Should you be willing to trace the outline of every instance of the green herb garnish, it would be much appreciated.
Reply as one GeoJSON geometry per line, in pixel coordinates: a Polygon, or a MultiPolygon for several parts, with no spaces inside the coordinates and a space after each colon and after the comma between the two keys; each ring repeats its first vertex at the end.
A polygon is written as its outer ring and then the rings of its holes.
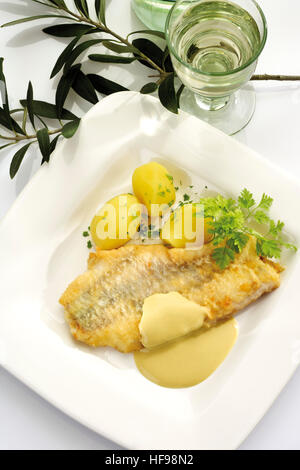
{"type": "Polygon", "coordinates": [[[92,242],[89,240],[87,243],[88,250],[89,249],[93,248],[92,247],[92,242]]]}
{"type": "Polygon", "coordinates": [[[82,237],[88,237],[89,236],[89,232],[88,231],[84,231],[82,235],[84,236],[82,237]]]}
{"type": "Polygon", "coordinates": [[[183,197],[184,201],[189,201],[190,200],[190,196],[188,194],[184,194],[183,197]]]}
{"type": "Polygon", "coordinates": [[[258,205],[255,201],[252,193],[244,188],[238,199],[226,198],[219,195],[213,198],[202,198],[199,202],[203,205],[205,217],[209,217],[213,220],[209,223],[209,231],[213,236],[212,244],[215,246],[212,256],[214,260],[221,269],[225,269],[234,260],[236,255],[241,252],[246,245],[250,236],[256,237],[256,249],[259,256],[270,258],[280,258],[283,247],[297,251],[297,246],[285,242],[282,237],[282,231],[284,227],[284,223],[280,221],[276,222],[270,218],[268,213],[273,203],[273,199],[264,193],[258,205]],[[254,229],[250,226],[254,221],[259,228],[254,229]]]}

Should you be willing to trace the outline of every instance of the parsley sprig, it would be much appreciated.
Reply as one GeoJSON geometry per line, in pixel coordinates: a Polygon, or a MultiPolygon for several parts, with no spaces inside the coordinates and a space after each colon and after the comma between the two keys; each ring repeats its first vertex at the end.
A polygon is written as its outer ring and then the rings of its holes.
{"type": "Polygon", "coordinates": [[[236,255],[242,251],[251,236],[256,237],[256,249],[259,256],[270,258],[280,258],[283,247],[297,251],[297,247],[293,244],[287,243],[283,240],[282,233],[284,227],[284,223],[280,221],[275,221],[269,217],[269,211],[273,203],[273,199],[267,195],[263,194],[259,203],[257,204],[251,192],[244,188],[237,200],[219,195],[213,198],[202,198],[199,202],[203,204],[204,216],[213,219],[209,224],[209,231],[213,236],[212,244],[215,246],[212,256],[217,265],[223,270],[234,260],[236,255]]]}

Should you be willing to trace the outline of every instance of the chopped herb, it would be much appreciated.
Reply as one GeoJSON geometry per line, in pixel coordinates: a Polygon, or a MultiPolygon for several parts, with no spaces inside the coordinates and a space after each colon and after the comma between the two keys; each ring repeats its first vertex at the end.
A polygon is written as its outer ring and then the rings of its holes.
{"type": "Polygon", "coordinates": [[[88,250],[89,249],[93,248],[92,247],[92,242],[89,240],[87,243],[88,250]]]}
{"type": "Polygon", "coordinates": [[[84,236],[82,237],[88,237],[89,236],[89,232],[88,231],[84,231],[82,235],[84,236]]]}
{"type": "Polygon", "coordinates": [[[156,230],[152,232],[151,237],[155,239],[155,238],[159,238],[161,231],[162,230],[156,230]]]}
{"type": "Polygon", "coordinates": [[[89,225],[88,229],[90,232],[91,227],[89,225]]]}
{"type": "Polygon", "coordinates": [[[205,185],[205,189],[208,189],[208,187],[209,186],[205,185]]]}
{"type": "Polygon", "coordinates": [[[170,189],[166,188],[166,192],[170,193],[171,192],[170,189]]]}
{"type": "Polygon", "coordinates": [[[178,191],[179,189],[180,188],[176,186],[174,189],[176,190],[174,191],[178,191]]]}
{"type": "Polygon", "coordinates": [[[144,224],[140,225],[139,230],[138,230],[140,233],[142,237],[146,237],[146,236],[148,232],[148,226],[146,225],[142,225],[144,224]]]}
{"type": "Polygon", "coordinates": [[[173,182],[173,178],[170,174],[166,174],[167,178],[172,182],[173,182]]]}
{"type": "Polygon", "coordinates": [[[167,196],[166,195],[165,191],[162,191],[157,193],[159,195],[157,196],[163,197],[167,196]]]}
{"type": "Polygon", "coordinates": [[[168,205],[170,208],[174,203],[176,201],[173,200],[169,202],[168,205]]]}
{"type": "Polygon", "coordinates": [[[190,200],[190,196],[187,194],[185,194],[183,195],[184,201],[186,201],[190,200]]]}
{"type": "Polygon", "coordinates": [[[193,185],[191,185],[188,187],[192,189],[193,187],[193,185]]]}

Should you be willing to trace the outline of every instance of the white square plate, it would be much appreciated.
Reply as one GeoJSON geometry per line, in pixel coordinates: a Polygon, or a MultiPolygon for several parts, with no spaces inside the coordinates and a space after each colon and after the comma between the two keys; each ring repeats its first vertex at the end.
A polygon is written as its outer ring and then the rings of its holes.
{"type": "Polygon", "coordinates": [[[299,254],[288,256],[283,260],[287,266],[280,289],[257,302],[238,317],[240,332],[237,344],[221,367],[205,382],[193,388],[177,390],[161,388],[143,378],[135,368],[131,356],[124,356],[107,348],[93,350],[72,341],[57,300],[68,283],[85,269],[88,251],[82,235],[98,205],[114,195],[130,189],[131,176],[135,167],[151,159],[162,158],[168,165],[183,168],[194,177],[231,195],[237,195],[244,186],[258,197],[265,191],[276,199],[272,216],[286,220],[287,231],[300,242],[300,183],[236,141],[193,117],[183,114],[176,116],[164,110],[156,99],[131,92],[125,92],[110,96],[97,105],[85,116],[76,137],[59,145],[49,165],[44,165],[20,196],[0,226],[1,291],[0,296],[0,361],[3,366],[53,404],[85,425],[128,448],[137,449],[232,449],[237,447],[262,417],[297,367],[300,339],[299,289],[300,267],[299,254]]]}

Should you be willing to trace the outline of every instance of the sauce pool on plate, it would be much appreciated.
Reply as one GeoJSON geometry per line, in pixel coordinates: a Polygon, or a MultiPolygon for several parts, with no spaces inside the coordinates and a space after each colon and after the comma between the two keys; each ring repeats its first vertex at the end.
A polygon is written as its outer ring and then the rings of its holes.
{"type": "Polygon", "coordinates": [[[171,388],[182,388],[194,386],[206,380],[218,367],[223,362],[235,343],[238,335],[237,323],[235,319],[231,319],[209,330],[205,331],[198,330],[191,333],[174,341],[166,343],[152,350],[143,350],[135,353],[134,357],[138,370],[149,380],[161,386],[171,388]]]}

